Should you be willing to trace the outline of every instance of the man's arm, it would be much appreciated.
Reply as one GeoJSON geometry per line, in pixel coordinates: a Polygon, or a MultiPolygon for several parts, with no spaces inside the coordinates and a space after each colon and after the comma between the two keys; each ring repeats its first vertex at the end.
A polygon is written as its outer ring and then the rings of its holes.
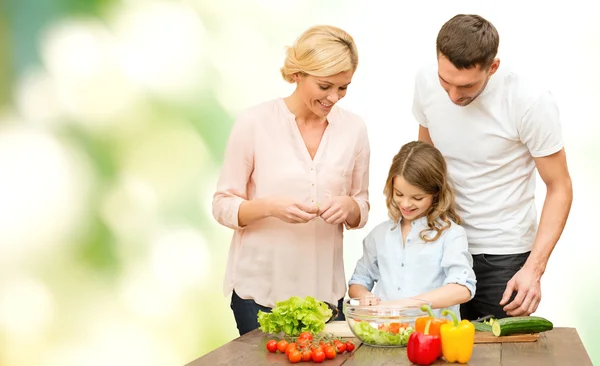
{"type": "Polygon", "coordinates": [[[513,301],[503,308],[510,316],[529,315],[536,310],[541,298],[540,280],[545,271],[550,256],[564,229],[570,210],[573,196],[571,180],[567,165],[565,152],[562,148],[559,152],[545,157],[535,158],[536,167],[547,189],[538,229],[530,255],[523,268],[509,282],[500,304],[503,305],[508,301],[514,289],[519,292],[513,301]]]}
{"type": "Polygon", "coordinates": [[[428,143],[431,145],[434,145],[432,141],[429,133],[428,128],[426,128],[421,125],[419,125],[419,127],[418,140],[421,141],[428,143]]]}
{"type": "Polygon", "coordinates": [[[547,191],[541,215],[540,222],[532,251],[525,265],[533,266],[537,271],[543,274],[550,256],[564,229],[570,211],[573,195],[571,178],[568,170],[565,151],[563,149],[552,155],[535,159],[537,169],[546,186],[547,191]]]}

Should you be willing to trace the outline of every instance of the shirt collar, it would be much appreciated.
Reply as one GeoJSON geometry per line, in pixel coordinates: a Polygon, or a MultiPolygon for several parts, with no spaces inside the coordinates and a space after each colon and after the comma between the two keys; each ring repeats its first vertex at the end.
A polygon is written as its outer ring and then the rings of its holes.
{"type": "MultiPolygon", "coordinates": [[[[427,217],[425,216],[422,217],[416,220],[413,220],[413,222],[411,224],[412,227],[427,227],[427,217]]],[[[400,226],[400,224],[402,219],[402,217],[398,223],[398,226],[400,226]]]]}

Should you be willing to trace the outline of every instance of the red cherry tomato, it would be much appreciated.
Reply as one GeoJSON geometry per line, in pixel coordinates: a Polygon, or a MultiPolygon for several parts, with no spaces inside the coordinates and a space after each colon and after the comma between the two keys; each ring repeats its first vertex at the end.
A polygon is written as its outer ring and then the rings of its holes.
{"type": "Polygon", "coordinates": [[[297,349],[296,350],[295,348],[288,352],[288,360],[292,363],[297,363],[301,361],[302,360],[302,356],[301,352],[297,349]]]}
{"type": "Polygon", "coordinates": [[[327,359],[334,359],[336,356],[336,351],[334,347],[330,345],[326,347],[325,351],[325,355],[327,359]]]}
{"type": "Polygon", "coordinates": [[[324,361],[325,359],[325,354],[323,350],[319,347],[318,347],[312,350],[311,358],[314,363],[320,363],[324,361]]]}
{"type": "Polygon", "coordinates": [[[280,353],[285,353],[287,349],[288,345],[288,342],[285,340],[280,340],[277,345],[280,353]]]}
{"type": "Polygon", "coordinates": [[[313,340],[313,334],[309,332],[303,332],[298,336],[297,341],[300,342],[305,340],[309,341],[309,342],[313,340]]]}
{"type": "Polygon", "coordinates": [[[297,349],[297,344],[295,343],[289,343],[285,352],[287,357],[288,355],[289,357],[289,353],[293,350],[297,349]]]}
{"type": "Polygon", "coordinates": [[[353,342],[349,341],[347,341],[345,345],[346,345],[346,351],[348,352],[352,352],[355,348],[355,344],[353,342]]]}
{"type": "Polygon", "coordinates": [[[312,357],[312,353],[311,350],[307,349],[306,349],[301,353],[302,359],[302,361],[305,362],[311,361],[312,357]]]}
{"type": "Polygon", "coordinates": [[[278,344],[276,340],[270,340],[266,343],[266,347],[268,351],[272,353],[276,352],[278,348],[278,344]]]}

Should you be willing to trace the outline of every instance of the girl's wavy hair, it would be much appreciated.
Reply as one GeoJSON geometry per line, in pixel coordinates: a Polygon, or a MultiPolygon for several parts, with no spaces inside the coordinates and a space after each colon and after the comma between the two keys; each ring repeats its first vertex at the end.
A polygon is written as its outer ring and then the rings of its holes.
{"type": "Polygon", "coordinates": [[[432,204],[426,212],[427,223],[428,229],[421,231],[420,236],[425,242],[432,242],[438,239],[444,230],[450,227],[451,220],[460,225],[461,220],[455,209],[455,197],[447,179],[447,166],[444,158],[438,149],[431,145],[421,141],[413,141],[404,145],[393,159],[385,185],[384,192],[389,217],[397,224],[400,220],[401,213],[393,198],[394,194],[393,184],[395,177],[401,176],[410,184],[433,196],[432,204]]]}

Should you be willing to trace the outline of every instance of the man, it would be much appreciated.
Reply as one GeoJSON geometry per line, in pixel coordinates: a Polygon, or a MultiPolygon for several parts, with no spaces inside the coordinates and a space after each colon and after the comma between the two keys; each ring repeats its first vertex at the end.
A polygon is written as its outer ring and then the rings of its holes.
{"type": "Polygon", "coordinates": [[[419,124],[419,140],[433,144],[441,151],[447,160],[449,175],[455,191],[458,211],[463,219],[469,242],[469,250],[473,255],[477,286],[475,297],[461,307],[461,318],[472,319],[487,315],[497,317],[529,315],[535,312],[541,299],[540,281],[550,256],[565,226],[572,201],[572,186],[567,166],[557,106],[550,93],[530,83],[521,75],[499,68],[500,60],[496,57],[500,38],[494,26],[478,15],[457,15],[442,26],[437,38],[438,65],[420,70],[416,78],[413,113],[419,124]],[[536,168],[545,184],[547,191],[538,227],[534,196],[536,168]]]}

